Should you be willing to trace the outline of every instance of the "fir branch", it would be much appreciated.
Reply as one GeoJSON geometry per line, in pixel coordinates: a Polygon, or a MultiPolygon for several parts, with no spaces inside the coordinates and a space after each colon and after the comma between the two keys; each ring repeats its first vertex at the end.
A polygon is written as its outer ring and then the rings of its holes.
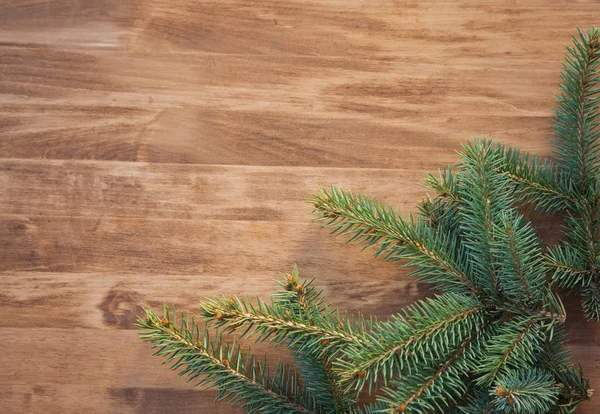
{"type": "Polygon", "coordinates": [[[192,380],[204,374],[201,383],[219,388],[219,398],[242,403],[250,412],[289,413],[404,413],[443,412],[447,414],[572,413],[580,402],[589,398],[589,381],[571,364],[565,348],[565,309],[552,287],[579,288],[586,317],[600,319],[600,124],[599,30],[594,28],[576,38],[574,47],[568,48],[555,122],[556,151],[557,163],[482,139],[464,145],[461,164],[427,177],[425,185],[439,194],[420,203],[420,216],[403,218],[392,208],[373,199],[337,189],[322,190],[311,199],[317,214],[334,235],[349,235],[349,241],[376,248],[375,256],[414,267],[412,274],[447,293],[412,305],[386,321],[351,317],[327,306],[311,280],[299,282],[297,268],[280,283],[282,290],[273,295],[270,304],[258,298],[256,303],[238,297],[209,299],[201,304],[202,317],[219,328],[291,349],[298,365],[297,373],[279,363],[273,376],[251,355],[244,359],[238,346],[222,343],[221,335],[212,343],[206,331],[202,336],[196,324],[183,318],[179,330],[167,312],[162,320],[147,308],[147,318],[140,321],[143,339],[154,344],[176,371],[192,380]],[[516,209],[525,203],[545,212],[565,214],[566,243],[545,253],[532,225],[516,209]],[[377,402],[358,408],[358,394],[368,385],[369,392],[382,380],[384,386],[377,402]]]}
{"type": "Polygon", "coordinates": [[[581,289],[581,293],[583,297],[583,301],[582,303],[585,315],[587,319],[594,320],[600,320],[600,288],[597,282],[593,281],[581,289]]]}
{"type": "Polygon", "coordinates": [[[475,391],[472,395],[470,395],[464,403],[454,409],[446,411],[446,414],[505,414],[493,406],[493,399],[489,394],[488,390],[480,389],[475,391]]]}
{"type": "Polygon", "coordinates": [[[349,344],[363,342],[363,333],[370,327],[360,316],[357,318],[341,317],[336,310],[332,310],[327,307],[321,310],[313,309],[304,313],[295,313],[278,303],[268,304],[258,297],[256,306],[250,302],[237,297],[223,298],[208,299],[201,303],[201,316],[209,321],[214,322],[216,327],[226,327],[232,332],[236,331],[244,325],[245,328],[240,337],[255,336],[257,341],[268,341],[276,346],[287,342],[287,347],[318,354],[325,352],[338,353],[339,347],[349,344]]]}
{"type": "Polygon", "coordinates": [[[570,354],[569,350],[565,345],[567,341],[566,328],[562,325],[554,325],[552,335],[546,335],[543,340],[542,345],[542,349],[536,366],[544,368],[548,373],[552,374],[559,388],[560,392],[558,404],[561,408],[558,412],[563,413],[571,412],[579,403],[590,398],[589,381],[583,375],[581,368],[577,369],[569,362],[570,354]]]}
{"type": "Polygon", "coordinates": [[[548,282],[546,276],[547,269],[541,244],[533,227],[521,215],[504,212],[499,215],[498,225],[494,225],[495,240],[491,242],[492,253],[497,259],[497,268],[499,283],[503,294],[509,302],[529,308],[538,308],[544,296],[543,286],[548,282]]]}
{"type": "Polygon", "coordinates": [[[464,339],[448,357],[438,366],[434,368],[424,365],[419,372],[407,375],[398,379],[394,384],[394,388],[383,388],[386,395],[380,398],[381,402],[386,402],[395,414],[404,413],[409,414],[426,412],[438,412],[449,406],[453,402],[460,400],[467,391],[465,381],[476,354],[472,348],[473,343],[478,339],[483,332],[473,331],[468,337],[464,339]]]}
{"type": "Polygon", "coordinates": [[[312,202],[318,215],[317,220],[327,220],[325,226],[333,228],[331,233],[337,235],[352,235],[348,242],[366,243],[364,247],[379,246],[375,256],[383,255],[385,260],[409,260],[408,265],[418,267],[414,274],[420,276],[423,281],[431,283],[439,283],[441,289],[459,292],[481,293],[476,285],[472,282],[461,264],[466,259],[451,236],[442,229],[432,230],[423,220],[410,218],[405,221],[390,207],[368,197],[357,195],[332,187],[330,191],[323,189],[317,194],[313,195],[312,202]]]}
{"type": "Polygon", "coordinates": [[[540,329],[537,319],[526,317],[514,317],[502,325],[498,329],[498,333],[492,337],[489,343],[484,347],[487,354],[480,363],[475,372],[480,375],[476,383],[481,386],[491,384],[499,374],[504,374],[514,369],[520,369],[526,367],[533,367],[540,352],[540,329]]]}
{"type": "Polygon", "coordinates": [[[429,173],[428,173],[424,182],[424,187],[438,192],[440,197],[447,199],[455,203],[461,203],[462,200],[460,188],[460,174],[453,172],[451,167],[448,167],[440,171],[439,178],[429,173]]]}
{"type": "Polygon", "coordinates": [[[440,359],[449,353],[477,326],[482,323],[484,307],[477,301],[464,295],[448,293],[425,301],[418,302],[404,310],[402,314],[396,315],[388,321],[375,324],[371,333],[366,336],[363,343],[351,345],[344,350],[344,359],[337,361],[337,367],[342,373],[342,380],[347,388],[359,391],[367,384],[370,392],[381,376],[385,385],[394,374],[417,371],[427,361],[440,359]]]}
{"type": "Polygon", "coordinates": [[[463,146],[463,151],[461,155],[463,168],[462,179],[463,184],[460,191],[463,204],[460,210],[461,225],[464,235],[464,244],[468,249],[473,275],[477,282],[489,295],[502,295],[498,288],[497,266],[495,257],[492,253],[495,225],[499,218],[499,214],[505,211],[513,209],[514,201],[511,195],[512,187],[504,175],[498,172],[501,160],[493,150],[492,141],[476,140],[463,146]]]}
{"type": "Polygon", "coordinates": [[[207,330],[201,337],[198,327],[193,320],[189,321],[182,316],[180,329],[176,327],[175,312],[172,316],[165,307],[165,315],[162,319],[149,308],[145,308],[146,319],[138,319],[138,326],[145,330],[140,333],[142,340],[152,343],[159,348],[155,355],[167,356],[166,362],[174,361],[171,370],[183,368],[178,374],[188,376],[188,382],[202,375],[206,377],[195,385],[209,384],[219,390],[218,400],[228,400],[233,403],[239,403],[251,413],[260,412],[306,414],[318,412],[318,408],[302,389],[290,370],[279,364],[274,375],[270,375],[264,365],[256,361],[254,357],[244,358],[239,347],[222,345],[220,336],[216,344],[210,341],[207,330]]]}
{"type": "Polygon", "coordinates": [[[562,268],[555,272],[556,281],[563,286],[580,287],[584,299],[583,306],[585,314],[592,318],[600,317],[600,300],[593,286],[600,282],[600,277],[597,261],[599,255],[598,236],[600,229],[600,179],[600,108],[597,103],[600,96],[600,30],[593,28],[586,33],[579,31],[579,38],[574,37],[574,47],[568,47],[563,68],[561,89],[562,93],[558,98],[558,108],[555,112],[555,147],[560,166],[567,172],[573,183],[573,194],[576,200],[570,208],[566,221],[568,241],[579,256],[585,260],[584,272],[576,272],[562,268]]]}
{"type": "Polygon", "coordinates": [[[599,122],[600,112],[597,103],[597,98],[600,91],[600,78],[598,74],[600,59],[599,30],[593,27],[589,32],[585,33],[579,30],[579,37],[573,37],[574,47],[567,46],[567,51],[561,75],[562,81],[561,88],[562,94],[557,98],[558,108],[555,112],[555,151],[557,155],[560,167],[567,171],[580,194],[587,194],[596,187],[600,154],[597,140],[600,136],[599,122]]]}
{"type": "Polygon", "coordinates": [[[497,143],[491,150],[497,154],[501,161],[499,172],[503,173],[514,183],[515,197],[519,202],[533,207],[541,212],[554,213],[565,210],[574,201],[569,179],[553,162],[523,151],[497,143]]]}
{"type": "Polygon", "coordinates": [[[496,388],[489,392],[495,396],[492,404],[503,413],[512,414],[539,414],[548,413],[556,404],[559,394],[559,390],[554,381],[552,376],[537,369],[524,369],[513,371],[497,380],[496,384],[496,388]]]}
{"type": "MultiPolygon", "coordinates": [[[[342,392],[339,385],[341,381],[340,375],[334,371],[332,362],[333,358],[332,354],[321,347],[317,352],[311,352],[303,349],[306,344],[300,343],[293,346],[293,354],[298,366],[298,371],[302,377],[304,387],[328,413],[342,414],[347,413],[349,409],[357,400],[342,392]]],[[[321,312],[319,308],[322,303],[322,292],[316,290],[313,284],[314,280],[300,282],[296,264],[291,273],[284,276],[283,282],[277,282],[283,289],[276,292],[273,296],[276,302],[294,313],[303,314],[307,317],[309,311],[316,312],[320,316],[321,312]]]]}
{"type": "Polygon", "coordinates": [[[586,263],[585,259],[581,257],[579,250],[570,245],[557,246],[548,250],[546,257],[550,267],[554,270],[553,279],[559,286],[569,289],[585,286],[590,283],[592,272],[586,269],[586,263]]]}

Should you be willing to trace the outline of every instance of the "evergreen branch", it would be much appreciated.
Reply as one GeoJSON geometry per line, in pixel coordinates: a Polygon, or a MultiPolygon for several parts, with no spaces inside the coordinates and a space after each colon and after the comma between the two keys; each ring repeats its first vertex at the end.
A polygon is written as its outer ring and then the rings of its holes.
{"type": "Polygon", "coordinates": [[[540,352],[540,331],[537,318],[522,317],[514,317],[499,327],[499,332],[490,341],[485,347],[487,354],[480,363],[475,372],[480,375],[476,383],[481,386],[491,384],[498,375],[507,373],[511,370],[527,367],[533,367],[540,352]]]}
{"type": "Polygon", "coordinates": [[[391,207],[376,200],[332,187],[311,197],[315,212],[332,234],[350,236],[348,241],[376,248],[374,256],[415,267],[411,274],[447,293],[417,302],[385,321],[341,314],[327,305],[311,280],[299,281],[297,267],[279,283],[283,289],[274,294],[269,303],[235,297],[208,299],[201,304],[202,316],[220,332],[220,328],[291,350],[298,366],[297,372],[278,362],[273,376],[253,355],[243,356],[238,345],[223,343],[221,334],[212,342],[205,328],[203,336],[194,321],[182,318],[179,329],[167,310],[163,319],[146,308],[146,319],[139,319],[142,339],[153,344],[179,374],[218,389],[218,399],[229,399],[252,412],[283,413],[353,414],[442,412],[446,414],[561,414],[572,413],[580,402],[590,397],[589,382],[569,361],[566,343],[564,306],[552,287],[579,289],[587,318],[600,319],[600,84],[600,32],[595,28],[579,36],[567,51],[554,127],[556,163],[483,139],[464,144],[460,164],[427,177],[424,184],[438,194],[419,203],[420,215],[404,218],[391,207]],[[531,223],[519,213],[517,206],[525,204],[547,213],[564,212],[567,242],[545,253],[531,223]],[[357,399],[367,384],[369,392],[380,385],[384,386],[376,402],[361,407],[357,399]]]}
{"type": "Polygon", "coordinates": [[[440,171],[439,178],[428,172],[425,182],[425,188],[431,189],[439,193],[440,197],[450,200],[455,203],[461,203],[460,180],[460,174],[453,172],[450,166],[440,171]]]}
{"type": "Polygon", "coordinates": [[[552,376],[537,369],[533,368],[513,371],[499,378],[496,383],[496,388],[489,393],[496,395],[492,404],[503,413],[528,414],[538,414],[547,413],[555,406],[558,399],[559,391],[552,376]]]}
{"type": "Polygon", "coordinates": [[[143,330],[139,336],[145,341],[152,343],[158,350],[154,355],[167,356],[166,362],[174,361],[171,370],[183,368],[178,375],[188,376],[188,382],[202,375],[206,377],[195,385],[209,384],[219,389],[218,400],[228,400],[233,403],[239,403],[251,413],[263,412],[305,414],[318,412],[318,407],[306,394],[293,374],[281,364],[278,364],[274,375],[270,375],[264,364],[257,362],[253,356],[244,358],[238,346],[222,345],[220,336],[216,343],[211,342],[207,331],[200,335],[199,329],[193,320],[189,321],[182,315],[180,328],[176,327],[175,313],[171,316],[165,306],[165,316],[161,318],[148,308],[144,309],[147,318],[138,320],[138,324],[143,330]]]}
{"type": "Polygon", "coordinates": [[[555,119],[555,145],[559,163],[570,176],[573,182],[573,191],[576,201],[570,209],[566,222],[568,230],[567,235],[570,244],[585,263],[583,271],[575,272],[569,269],[555,272],[555,280],[561,285],[571,287],[579,287],[584,298],[583,302],[584,312],[591,317],[599,316],[600,302],[592,285],[597,285],[600,281],[600,274],[597,263],[600,250],[597,238],[600,228],[600,198],[599,194],[600,182],[600,108],[597,103],[600,96],[600,32],[596,27],[585,33],[579,31],[579,37],[574,39],[574,47],[568,47],[563,68],[561,89],[562,93],[558,98],[558,108],[555,119]]]}
{"type": "Polygon", "coordinates": [[[424,199],[420,201],[417,207],[420,215],[426,219],[426,223],[434,231],[440,231],[444,234],[451,234],[457,239],[462,239],[461,231],[458,225],[459,221],[459,204],[448,198],[437,196],[432,199],[427,195],[424,199]]]}
{"type": "Polygon", "coordinates": [[[521,215],[502,213],[499,220],[499,224],[494,226],[495,239],[491,244],[492,253],[497,259],[499,284],[506,299],[515,305],[522,305],[528,308],[539,306],[544,294],[543,286],[547,283],[546,274],[546,268],[541,244],[534,229],[529,222],[525,221],[521,215]]]}
{"type": "Polygon", "coordinates": [[[590,283],[592,272],[586,269],[586,261],[581,257],[580,252],[569,245],[557,246],[549,250],[546,256],[548,262],[553,271],[553,280],[560,286],[569,289],[585,286],[590,283]]]}
{"type": "MultiPolygon", "coordinates": [[[[338,373],[334,371],[332,363],[332,355],[321,347],[317,352],[312,352],[302,349],[304,344],[298,344],[293,347],[293,354],[298,366],[298,370],[303,380],[304,387],[328,413],[345,414],[356,400],[341,392],[339,385],[341,379],[338,373]]],[[[277,282],[283,289],[274,294],[275,301],[294,313],[308,315],[308,311],[316,311],[320,315],[319,307],[322,302],[321,292],[316,290],[313,285],[314,280],[306,281],[299,283],[297,266],[294,266],[293,271],[284,277],[284,282],[277,282]]]]}
{"type": "Polygon", "coordinates": [[[574,212],[565,218],[565,222],[567,229],[567,235],[569,242],[579,253],[593,273],[597,273],[597,266],[596,261],[599,254],[597,236],[600,229],[600,223],[598,215],[600,208],[600,198],[593,200],[586,200],[578,203],[577,207],[574,212]]]}
{"type": "Polygon", "coordinates": [[[417,302],[386,322],[376,324],[373,331],[365,337],[364,343],[349,346],[344,351],[345,358],[337,361],[337,368],[341,370],[346,389],[354,389],[358,392],[368,383],[369,393],[381,376],[385,385],[394,374],[416,371],[427,361],[442,358],[450,352],[483,321],[483,306],[472,298],[458,294],[446,293],[435,298],[417,302]]]}
{"type": "Polygon", "coordinates": [[[377,414],[386,413],[390,411],[389,405],[381,401],[377,401],[372,403],[364,405],[364,406],[351,409],[349,412],[351,414],[377,414]]]}
{"type": "Polygon", "coordinates": [[[491,398],[488,391],[483,389],[479,389],[470,396],[465,403],[453,410],[444,414],[504,414],[504,413],[496,409],[493,404],[493,398],[491,398]]]}
{"type": "Polygon", "coordinates": [[[385,206],[376,200],[332,187],[330,192],[322,188],[312,199],[316,212],[320,217],[316,220],[327,220],[325,226],[333,228],[331,233],[337,235],[352,235],[348,242],[366,243],[364,247],[379,246],[375,256],[383,255],[385,260],[394,261],[404,259],[410,260],[409,265],[419,267],[413,274],[420,276],[423,281],[431,283],[440,283],[440,288],[463,293],[470,291],[476,294],[480,293],[460,264],[466,259],[452,237],[441,229],[433,230],[422,220],[413,220],[411,216],[406,222],[389,206],[385,206]]]}
{"type": "Polygon", "coordinates": [[[581,368],[578,370],[569,362],[570,354],[569,349],[565,347],[567,341],[566,330],[563,325],[554,325],[552,335],[546,335],[542,343],[542,351],[538,361],[537,366],[542,367],[553,375],[560,390],[558,406],[562,408],[559,412],[570,412],[581,402],[590,398],[589,381],[583,375],[581,368]]]}
{"type": "Polygon", "coordinates": [[[385,396],[380,398],[380,401],[388,403],[394,414],[402,413],[413,414],[425,412],[437,412],[442,411],[451,403],[460,400],[467,391],[465,381],[476,354],[473,350],[472,344],[481,334],[474,330],[445,360],[442,364],[435,368],[424,365],[419,371],[402,377],[394,383],[394,389],[384,387],[385,396]]]}
{"type": "Polygon", "coordinates": [[[201,304],[202,317],[215,323],[216,328],[225,326],[232,332],[245,325],[245,330],[241,333],[241,337],[257,335],[256,341],[268,341],[277,346],[287,341],[287,348],[293,348],[319,355],[326,351],[336,355],[341,346],[353,343],[362,343],[364,333],[369,327],[362,318],[352,319],[347,316],[342,319],[336,311],[332,311],[327,307],[321,310],[312,309],[304,313],[295,313],[278,303],[268,304],[258,298],[258,307],[238,297],[232,297],[228,299],[222,298],[208,299],[201,304]]]}
{"type": "Polygon", "coordinates": [[[597,98],[600,91],[600,79],[598,72],[600,58],[599,31],[595,28],[591,28],[586,34],[579,30],[579,38],[573,37],[574,47],[567,46],[567,51],[561,75],[562,81],[561,88],[562,94],[557,98],[558,108],[555,112],[555,149],[561,168],[568,172],[580,194],[587,194],[596,187],[600,154],[597,140],[600,135],[599,121],[600,111],[597,104],[597,98]]]}
{"type": "Polygon", "coordinates": [[[540,211],[547,213],[554,213],[565,210],[574,201],[571,194],[570,182],[554,163],[532,154],[511,147],[507,147],[501,144],[496,144],[491,150],[500,158],[501,162],[499,172],[506,174],[507,178],[515,184],[515,197],[521,203],[532,206],[540,211]]]}
{"type": "Polygon", "coordinates": [[[463,161],[461,196],[463,204],[460,210],[461,226],[463,230],[464,243],[467,248],[472,266],[472,272],[478,284],[490,295],[501,296],[497,271],[498,264],[496,258],[492,253],[492,249],[495,242],[495,229],[502,213],[514,211],[514,200],[511,194],[513,186],[503,173],[498,172],[501,162],[500,157],[493,151],[494,147],[492,141],[476,140],[464,145],[461,157],[463,161]]]}
{"type": "Polygon", "coordinates": [[[460,222],[459,209],[461,205],[460,182],[460,171],[455,172],[449,167],[439,172],[439,178],[429,174],[425,180],[424,187],[439,192],[432,200],[427,194],[426,198],[419,203],[418,208],[421,215],[427,219],[432,229],[440,229],[447,234],[451,234],[458,239],[462,238],[459,222],[460,222]]]}
{"type": "Polygon", "coordinates": [[[597,283],[598,282],[593,281],[581,289],[581,293],[583,297],[583,302],[582,302],[584,313],[587,319],[594,320],[600,320],[600,288],[597,283]]]}

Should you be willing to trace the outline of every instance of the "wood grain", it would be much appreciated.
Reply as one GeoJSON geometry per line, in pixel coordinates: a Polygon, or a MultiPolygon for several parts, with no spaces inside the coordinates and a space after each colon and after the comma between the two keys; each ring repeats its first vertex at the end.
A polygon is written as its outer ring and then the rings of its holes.
{"type": "MultiPolygon", "coordinates": [[[[0,270],[4,284],[0,294],[0,373],[0,411],[11,413],[97,413],[236,412],[232,407],[214,402],[215,392],[195,388],[167,370],[136,337],[133,324],[144,303],[159,307],[164,301],[193,312],[201,298],[225,293],[267,296],[275,286],[273,280],[297,262],[304,277],[315,277],[334,306],[385,317],[428,292],[400,270],[327,235],[310,217],[305,199],[319,186],[333,184],[379,197],[408,214],[425,191],[419,186],[426,173],[455,162],[460,143],[474,136],[488,136],[543,155],[550,155],[552,111],[564,49],[576,27],[598,24],[600,9],[597,1],[427,1],[305,0],[273,1],[106,0],[90,2],[75,0],[18,0],[0,3],[0,270]]],[[[581,360],[594,388],[600,387],[599,327],[584,321],[575,296],[567,299],[573,358],[581,360]]],[[[558,221],[536,216],[535,221],[546,241],[556,242],[558,221]]],[[[581,414],[600,411],[600,399],[582,404],[581,414]]]]}

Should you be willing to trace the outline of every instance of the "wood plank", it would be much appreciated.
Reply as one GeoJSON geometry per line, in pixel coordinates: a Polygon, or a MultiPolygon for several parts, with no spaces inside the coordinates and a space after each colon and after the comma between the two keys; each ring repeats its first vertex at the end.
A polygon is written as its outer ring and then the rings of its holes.
{"type": "Polygon", "coordinates": [[[73,384],[61,385],[36,383],[38,384],[4,385],[0,391],[0,409],[7,414],[21,414],[25,412],[33,414],[42,414],[50,412],[123,413],[164,413],[167,409],[174,412],[194,414],[199,412],[220,414],[231,413],[231,407],[224,403],[215,402],[216,392],[196,389],[137,387],[100,387],[92,385],[73,384]]]}
{"type": "MultiPolygon", "coordinates": [[[[307,276],[320,276],[342,281],[350,275],[369,275],[371,281],[391,281],[402,273],[394,265],[382,263],[371,257],[370,252],[360,253],[356,247],[328,237],[314,224],[270,222],[125,219],[105,218],[40,217],[25,219],[14,217],[0,217],[0,256],[1,270],[10,271],[26,270],[60,272],[110,272],[141,273],[149,275],[194,275],[200,279],[208,275],[234,277],[241,283],[257,283],[274,279],[281,272],[288,271],[295,262],[307,276]]],[[[356,285],[350,282],[340,283],[336,288],[352,292],[356,285]]],[[[389,295],[401,293],[394,288],[389,295]]]]}
{"type": "MultiPolygon", "coordinates": [[[[393,266],[386,266],[393,270],[383,271],[384,265],[370,258],[370,252],[359,253],[357,247],[344,245],[343,241],[331,238],[314,223],[212,220],[161,220],[106,217],[94,218],[72,217],[40,217],[0,216],[0,271],[37,270],[60,272],[141,272],[149,274],[212,274],[256,276],[286,271],[296,262],[311,274],[325,274],[338,273],[367,275],[376,272],[378,277],[387,278],[394,273],[393,266]]],[[[547,222],[542,230],[546,235],[555,225],[547,222]]]]}
{"type": "MultiPolygon", "coordinates": [[[[26,271],[24,272],[0,272],[5,285],[0,298],[0,314],[9,315],[14,309],[19,309],[19,317],[0,320],[0,328],[42,328],[69,327],[87,329],[135,329],[136,318],[143,314],[142,307],[147,304],[157,311],[162,309],[163,304],[193,315],[198,313],[198,303],[202,300],[226,294],[249,298],[254,301],[259,297],[265,300],[280,287],[274,282],[281,277],[280,273],[245,278],[237,276],[221,275],[182,275],[111,273],[70,273],[26,271]]],[[[334,307],[355,314],[359,312],[385,319],[415,301],[423,298],[430,293],[427,287],[404,275],[389,278],[373,277],[359,283],[350,280],[346,274],[318,275],[314,285],[322,290],[324,299],[334,307]]],[[[593,346],[600,337],[600,328],[586,321],[580,308],[580,297],[562,295],[569,316],[567,322],[570,344],[593,346]]],[[[312,279],[314,275],[300,269],[301,279],[312,279]]]]}
{"type": "MultiPolygon", "coordinates": [[[[147,304],[160,311],[163,305],[176,306],[179,310],[197,314],[199,302],[205,298],[226,294],[244,297],[268,299],[270,294],[280,289],[274,281],[280,279],[279,271],[245,276],[231,275],[183,275],[107,273],[2,272],[1,276],[6,286],[0,295],[0,314],[8,315],[18,309],[19,317],[0,321],[0,327],[37,328],[67,327],[93,329],[135,329],[136,318],[143,314],[142,307],[147,304]]],[[[427,293],[427,288],[410,278],[395,276],[388,268],[389,279],[385,275],[360,282],[352,281],[344,273],[322,274],[317,276],[315,283],[329,303],[343,311],[354,313],[361,312],[385,318],[427,293]]],[[[316,275],[303,268],[299,268],[302,279],[311,279],[316,275]]]]}
{"type": "Polygon", "coordinates": [[[384,2],[369,6],[361,2],[262,2],[261,8],[237,1],[196,3],[192,8],[186,1],[169,2],[148,1],[138,8],[130,3],[107,2],[95,8],[59,2],[22,8],[17,1],[8,11],[5,25],[0,31],[2,69],[0,111],[4,120],[0,132],[0,157],[25,158],[100,159],[208,164],[362,166],[386,168],[436,166],[449,162],[448,155],[460,140],[476,135],[489,135],[534,150],[547,151],[551,111],[564,44],[575,26],[594,22],[587,1],[565,7],[543,3],[506,7],[501,3],[482,6],[436,2],[424,4],[384,2]],[[562,16],[554,25],[541,24],[558,13],[562,16]]]}
{"type": "MultiPolygon", "coordinates": [[[[7,328],[0,328],[6,347],[1,364],[3,375],[0,379],[0,384],[24,385],[29,384],[79,385],[94,384],[100,388],[122,388],[137,387],[142,388],[185,389],[190,390],[194,389],[194,383],[188,383],[165,367],[161,358],[152,357],[153,351],[150,346],[139,339],[137,330],[111,330],[83,329],[67,327],[33,329],[7,328]],[[28,355],[28,363],[22,365],[7,363],[16,360],[21,355],[28,355]]],[[[269,344],[251,342],[254,352],[261,356],[273,350],[269,344]]],[[[275,360],[269,360],[269,366],[274,366],[278,356],[287,363],[291,357],[283,352],[278,352],[275,360]]]]}
{"type": "MultiPolygon", "coordinates": [[[[232,407],[224,403],[214,402],[216,392],[197,387],[169,371],[160,358],[152,357],[152,349],[140,340],[136,331],[86,329],[53,327],[45,329],[0,328],[0,332],[4,345],[3,357],[0,361],[1,376],[0,407],[1,412],[82,412],[162,412],[169,411],[231,413],[232,407]],[[10,362],[20,358],[27,354],[27,362],[21,365],[10,362]]],[[[270,346],[263,344],[255,344],[252,349],[259,356],[272,351],[270,346]]],[[[278,357],[289,363],[289,357],[279,351],[278,357]]],[[[276,360],[270,360],[269,365],[275,364],[276,360]]]]}
{"type": "Polygon", "coordinates": [[[374,72],[348,69],[346,61],[320,62],[321,58],[294,59],[280,64],[267,57],[230,63],[241,58],[222,57],[224,72],[237,65],[242,73],[264,73],[265,81],[273,76],[262,68],[280,65],[283,73],[304,71],[287,77],[290,85],[268,84],[249,78],[244,82],[255,85],[251,90],[241,86],[210,86],[221,82],[208,75],[203,85],[195,77],[177,73],[179,69],[206,65],[206,58],[166,57],[148,65],[149,58],[116,58],[114,54],[94,56],[78,51],[48,51],[23,53],[21,49],[8,49],[1,58],[8,63],[4,68],[6,83],[0,85],[7,93],[37,97],[35,105],[20,95],[0,102],[0,113],[4,119],[0,129],[0,157],[20,158],[93,159],[209,164],[328,166],[333,167],[356,166],[379,168],[422,168],[426,159],[433,168],[452,162],[452,149],[458,148],[458,142],[470,137],[486,135],[547,154],[551,110],[559,62],[542,63],[537,74],[529,71],[530,61],[519,65],[498,62],[491,70],[484,64],[437,64],[413,66],[397,63],[411,69],[374,72]],[[147,72],[149,67],[163,69],[141,76],[148,84],[131,87],[129,74],[116,74],[107,81],[105,68],[113,66],[130,68],[140,65],[138,72],[147,72]],[[47,78],[53,73],[66,71],[65,66],[82,84],[61,86],[61,81],[48,83],[47,78]],[[41,71],[34,66],[21,67],[18,62],[40,61],[41,71]],[[304,68],[317,65],[311,79],[304,68]],[[326,64],[339,65],[339,69],[320,69],[326,64]],[[183,90],[172,89],[176,78],[183,90]],[[312,87],[304,85],[312,82],[323,83],[312,87]],[[541,101],[539,109],[530,106],[541,101]],[[58,100],[47,96],[62,96],[58,100]]]}
{"type": "Polygon", "coordinates": [[[379,198],[407,213],[415,210],[416,203],[426,194],[422,184],[427,172],[419,170],[409,170],[267,167],[251,166],[209,166],[112,162],[49,161],[0,159],[0,213],[26,216],[63,216],[182,219],[285,221],[307,223],[312,219],[310,215],[311,207],[305,200],[319,188],[334,185],[379,198]]]}
{"type": "MultiPolygon", "coordinates": [[[[111,218],[137,218],[187,220],[229,220],[309,223],[314,217],[306,200],[321,187],[327,188],[331,185],[373,197],[392,206],[405,217],[416,210],[417,203],[429,192],[422,185],[427,172],[419,170],[399,169],[300,168],[290,167],[176,165],[116,162],[12,160],[6,159],[0,161],[0,183],[4,190],[0,195],[0,214],[19,216],[24,219],[31,216],[45,216],[111,218]]],[[[556,242],[557,234],[554,229],[560,227],[560,222],[548,217],[531,215],[538,230],[549,244],[556,242]]]]}

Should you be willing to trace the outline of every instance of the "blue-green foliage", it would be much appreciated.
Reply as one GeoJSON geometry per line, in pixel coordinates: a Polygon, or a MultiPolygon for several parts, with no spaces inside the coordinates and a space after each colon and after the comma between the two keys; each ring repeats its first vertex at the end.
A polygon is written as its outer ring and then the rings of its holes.
{"type": "MultiPolygon", "coordinates": [[[[515,196],[516,184],[502,169],[503,159],[497,145],[487,140],[476,140],[465,145],[461,154],[462,162],[454,172],[444,171],[439,178],[428,177],[428,185],[444,192],[420,205],[422,217],[403,219],[391,208],[371,198],[333,188],[322,191],[312,199],[320,219],[337,234],[347,235],[351,241],[376,248],[376,254],[392,260],[406,260],[409,266],[418,265],[418,270],[412,274],[448,292],[428,301],[419,302],[387,321],[374,323],[363,341],[349,344],[337,364],[346,391],[373,390],[380,382],[384,385],[380,399],[389,405],[388,410],[407,413],[466,409],[479,401],[477,395],[489,395],[496,382],[517,370],[533,369],[556,354],[555,361],[563,356],[563,336],[553,334],[564,322],[564,310],[558,298],[550,289],[549,261],[531,223],[519,213],[515,196]],[[443,224],[451,216],[456,224],[443,224]]],[[[579,390],[572,393],[586,399],[585,379],[580,376],[564,376],[564,363],[560,369],[546,372],[562,389],[579,390]]],[[[539,402],[528,394],[521,404],[535,411],[552,399],[545,393],[539,402]]],[[[487,404],[490,411],[500,410],[492,398],[487,404]]]]}
{"type": "Polygon", "coordinates": [[[600,255],[600,241],[598,237],[600,229],[600,104],[600,31],[595,27],[586,32],[579,31],[572,46],[567,48],[561,78],[560,93],[557,98],[554,127],[554,146],[556,159],[551,161],[527,154],[519,154],[517,150],[498,147],[498,152],[504,156],[504,165],[500,170],[507,172],[516,185],[519,201],[524,202],[543,212],[562,213],[565,220],[566,242],[551,252],[549,264],[554,268],[553,279],[559,286],[579,291],[583,298],[583,309],[589,319],[600,320],[600,273],[598,263],[600,255]]]}
{"type": "Polygon", "coordinates": [[[171,370],[179,370],[179,375],[188,377],[188,381],[197,380],[196,385],[208,385],[219,390],[217,399],[240,404],[250,412],[265,412],[281,414],[295,414],[319,412],[320,408],[316,401],[299,382],[297,374],[284,364],[278,363],[271,374],[265,362],[258,361],[252,354],[243,355],[239,345],[222,342],[222,336],[218,334],[216,340],[211,341],[207,329],[201,333],[193,319],[186,318],[182,315],[178,326],[176,312],[171,313],[165,307],[163,319],[146,307],[146,319],[139,319],[139,325],[144,330],[141,335],[142,339],[152,343],[157,350],[154,355],[167,357],[166,362],[172,363],[171,370]]]}
{"type": "Polygon", "coordinates": [[[552,375],[536,369],[516,369],[499,378],[496,382],[496,388],[490,392],[494,395],[493,406],[502,413],[513,414],[531,414],[544,413],[548,412],[556,405],[560,391],[552,375]]]}

